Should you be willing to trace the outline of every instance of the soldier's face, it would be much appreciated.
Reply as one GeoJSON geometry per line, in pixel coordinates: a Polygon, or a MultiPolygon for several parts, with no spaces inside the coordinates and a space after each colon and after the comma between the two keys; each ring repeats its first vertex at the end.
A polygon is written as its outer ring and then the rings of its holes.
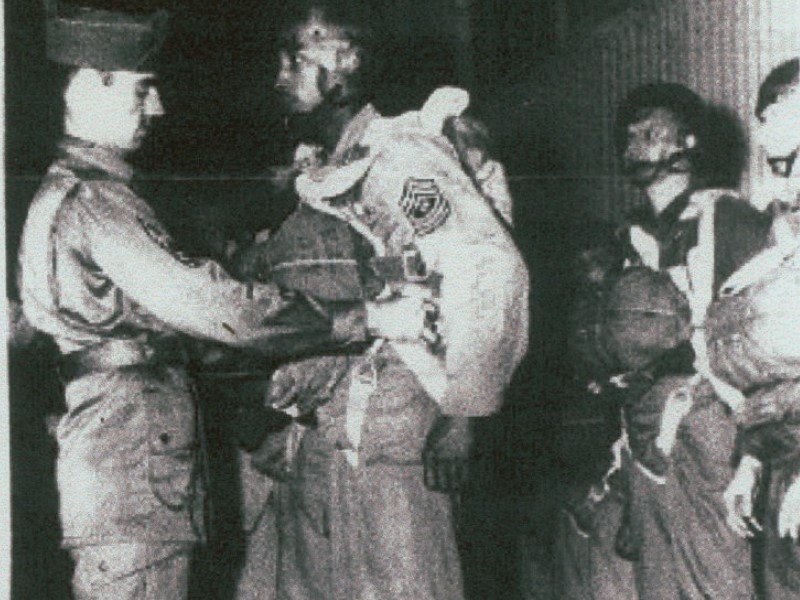
{"type": "Polygon", "coordinates": [[[323,104],[326,73],[322,66],[301,50],[290,51],[284,49],[280,54],[280,62],[278,75],[276,81],[276,88],[287,112],[294,114],[306,114],[310,113],[323,104]]]}
{"type": "Polygon", "coordinates": [[[154,76],[149,74],[122,72],[117,72],[112,74],[116,82],[119,101],[116,107],[119,112],[119,130],[118,147],[128,150],[134,150],[139,148],[143,142],[153,123],[154,118],[164,115],[164,111],[154,76]]]}
{"type": "Polygon", "coordinates": [[[757,134],[759,142],[765,150],[767,162],[774,176],[780,180],[781,185],[776,186],[779,194],[784,193],[788,196],[780,199],[789,202],[794,202],[800,194],[800,164],[797,159],[800,148],[800,90],[795,90],[779,101],[766,108],[761,116],[761,122],[757,134]]]}
{"type": "Polygon", "coordinates": [[[154,118],[165,114],[152,74],[123,71],[101,72],[91,69],[81,69],[72,78],[65,95],[67,133],[88,141],[126,151],[138,150],[144,140],[154,118]]]}
{"type": "Polygon", "coordinates": [[[667,108],[653,108],[641,113],[641,118],[629,125],[627,131],[627,142],[622,158],[623,171],[635,185],[648,185],[656,179],[670,160],[679,156],[694,145],[694,139],[683,134],[681,125],[676,116],[667,108]]]}

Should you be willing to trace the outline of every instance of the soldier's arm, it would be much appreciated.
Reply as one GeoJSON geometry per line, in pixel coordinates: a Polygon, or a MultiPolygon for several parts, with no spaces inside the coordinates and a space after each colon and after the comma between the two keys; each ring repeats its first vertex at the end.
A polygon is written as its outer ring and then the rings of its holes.
{"type": "Polygon", "coordinates": [[[288,292],[272,284],[245,284],[231,278],[217,262],[190,259],[174,249],[168,236],[152,217],[143,216],[116,201],[100,203],[90,189],[78,196],[91,258],[105,275],[129,297],[159,319],[179,330],[200,338],[218,341],[235,347],[256,349],[269,354],[293,354],[326,344],[359,340],[365,336],[365,316],[363,303],[321,303],[301,294],[288,292]]]}
{"type": "Polygon", "coordinates": [[[746,396],[745,401],[736,415],[736,419],[743,427],[748,428],[784,421],[785,419],[800,420],[800,380],[795,379],[764,387],[746,396]]]}
{"type": "Polygon", "coordinates": [[[528,272],[520,254],[510,236],[473,184],[458,166],[458,162],[446,145],[428,139],[400,139],[376,161],[369,179],[399,214],[398,218],[405,218],[416,232],[416,242],[428,267],[442,276],[440,308],[445,329],[446,353],[446,389],[439,403],[444,414],[459,416],[486,416],[498,410],[513,372],[527,350],[528,326],[528,272]],[[436,196],[436,207],[425,214],[424,206],[409,206],[416,185],[421,195],[436,196]]]}

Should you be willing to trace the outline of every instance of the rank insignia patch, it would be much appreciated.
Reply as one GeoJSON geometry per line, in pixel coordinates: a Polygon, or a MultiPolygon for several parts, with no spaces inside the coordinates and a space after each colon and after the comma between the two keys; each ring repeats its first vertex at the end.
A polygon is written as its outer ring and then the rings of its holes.
{"type": "Polygon", "coordinates": [[[450,205],[433,179],[408,178],[404,186],[400,206],[417,235],[425,235],[434,231],[445,223],[450,214],[450,205]]]}

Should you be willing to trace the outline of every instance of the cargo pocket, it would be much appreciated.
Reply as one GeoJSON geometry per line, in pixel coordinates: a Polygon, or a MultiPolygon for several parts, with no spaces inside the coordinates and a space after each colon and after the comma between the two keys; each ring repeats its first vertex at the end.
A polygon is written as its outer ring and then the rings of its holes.
{"type": "Polygon", "coordinates": [[[170,509],[179,510],[187,507],[194,497],[194,478],[196,454],[195,433],[196,425],[194,401],[188,391],[153,386],[145,390],[147,411],[148,443],[148,480],[151,491],[159,501],[170,509]]]}

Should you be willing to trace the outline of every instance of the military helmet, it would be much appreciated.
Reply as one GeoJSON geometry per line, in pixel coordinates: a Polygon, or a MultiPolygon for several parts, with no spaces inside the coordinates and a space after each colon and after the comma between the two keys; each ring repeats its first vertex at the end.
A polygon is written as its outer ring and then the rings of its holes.
{"type": "Polygon", "coordinates": [[[706,106],[702,99],[694,92],[681,84],[661,82],[642,85],[632,90],[620,105],[617,111],[614,126],[614,139],[617,152],[621,155],[627,145],[628,126],[643,120],[648,112],[658,108],[665,109],[672,113],[680,124],[684,134],[693,134],[703,138],[704,121],[706,114],[706,106]]]}
{"type": "Polygon", "coordinates": [[[359,46],[371,39],[374,33],[375,9],[370,2],[363,0],[297,0],[284,8],[283,29],[283,42],[302,46],[341,41],[352,42],[359,46]]]}
{"type": "Polygon", "coordinates": [[[282,48],[291,54],[298,53],[303,55],[305,59],[315,62],[327,71],[327,83],[329,99],[335,103],[368,100],[376,84],[382,63],[380,44],[376,43],[376,24],[380,22],[377,8],[368,0],[299,0],[287,5],[284,15],[281,39],[282,48]]]}

